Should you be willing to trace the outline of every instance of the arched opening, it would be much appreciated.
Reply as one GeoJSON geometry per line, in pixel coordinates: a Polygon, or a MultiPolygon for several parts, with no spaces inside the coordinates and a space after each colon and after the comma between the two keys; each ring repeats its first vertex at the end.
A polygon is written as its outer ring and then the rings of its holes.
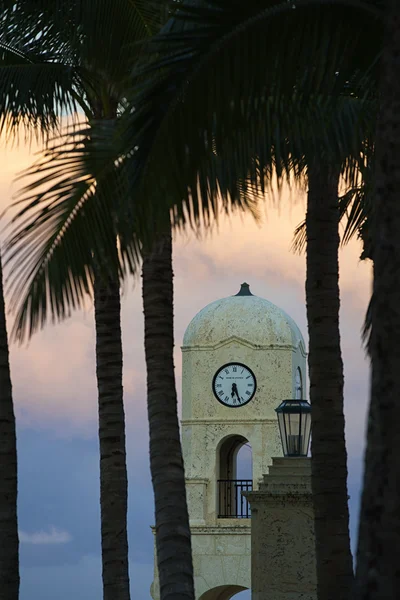
{"type": "Polygon", "coordinates": [[[299,400],[304,398],[303,397],[303,389],[302,374],[299,366],[296,371],[295,382],[295,399],[299,400]]]}
{"type": "Polygon", "coordinates": [[[244,587],[236,585],[232,585],[226,586],[220,586],[213,588],[202,594],[199,600],[230,600],[234,596],[239,600],[246,600],[251,598],[250,590],[244,587]]]}
{"type": "Polygon", "coordinates": [[[218,518],[250,518],[250,506],[247,500],[242,494],[242,492],[252,491],[252,456],[251,447],[248,441],[245,437],[238,435],[234,435],[224,439],[219,447],[218,454],[217,510],[218,518]]]}
{"type": "Polygon", "coordinates": [[[252,449],[250,444],[246,441],[239,449],[237,453],[236,460],[236,475],[238,479],[243,480],[252,480],[252,449]]]}
{"type": "Polygon", "coordinates": [[[246,591],[239,592],[239,593],[235,595],[235,600],[251,600],[251,590],[249,589],[244,590],[246,591]]]}

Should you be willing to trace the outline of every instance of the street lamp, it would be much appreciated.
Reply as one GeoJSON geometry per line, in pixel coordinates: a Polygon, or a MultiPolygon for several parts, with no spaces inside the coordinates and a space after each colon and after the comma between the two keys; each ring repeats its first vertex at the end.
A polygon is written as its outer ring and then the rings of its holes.
{"type": "Polygon", "coordinates": [[[290,400],[285,400],[276,408],[284,456],[291,457],[307,457],[311,431],[311,406],[307,401],[299,399],[292,399],[290,400]]]}

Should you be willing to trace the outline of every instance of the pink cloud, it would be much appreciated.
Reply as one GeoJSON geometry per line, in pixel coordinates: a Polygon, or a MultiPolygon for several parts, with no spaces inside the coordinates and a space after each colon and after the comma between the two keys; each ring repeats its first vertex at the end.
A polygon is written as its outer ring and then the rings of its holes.
{"type": "MultiPolygon", "coordinates": [[[[219,228],[199,239],[192,233],[177,236],[174,244],[175,298],[175,362],[178,391],[180,395],[181,363],[180,347],[186,326],[198,311],[212,300],[237,293],[241,282],[247,280],[255,294],[265,297],[282,307],[296,320],[307,339],[305,299],[305,256],[294,255],[290,250],[294,228],[304,218],[305,194],[285,191],[279,210],[269,199],[259,226],[252,217],[236,215],[231,220],[221,216],[219,228]]],[[[13,347],[11,355],[15,401],[20,425],[52,428],[62,432],[68,431],[83,435],[97,425],[97,403],[94,350],[94,327],[92,309],[88,308],[87,312],[76,314],[63,325],[49,326],[32,340],[28,347],[13,347]]],[[[367,396],[368,366],[360,340],[360,332],[371,288],[371,266],[359,261],[360,244],[354,241],[340,252],[341,318],[343,352],[346,371],[346,400],[348,443],[357,452],[362,440],[363,422],[359,412],[361,406],[365,415],[367,396]]],[[[141,282],[139,278],[135,282],[129,281],[124,285],[122,312],[124,355],[124,379],[128,428],[141,428],[146,417],[146,378],[143,345],[143,319],[141,299],[141,282]]],[[[13,174],[28,166],[33,161],[33,155],[24,145],[14,149],[0,149],[0,157],[3,167],[0,177],[0,208],[6,206],[11,200],[13,174]]]]}

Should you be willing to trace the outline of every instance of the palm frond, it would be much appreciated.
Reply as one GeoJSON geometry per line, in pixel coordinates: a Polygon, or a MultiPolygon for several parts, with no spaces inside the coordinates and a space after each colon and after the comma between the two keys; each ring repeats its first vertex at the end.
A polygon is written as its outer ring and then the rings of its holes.
{"type": "Polygon", "coordinates": [[[0,37],[0,133],[5,133],[9,138],[16,134],[20,125],[34,133],[41,135],[57,127],[62,114],[75,112],[80,104],[76,101],[76,91],[82,84],[83,71],[78,67],[45,60],[34,52],[27,52],[14,47],[4,41],[0,37]]]}
{"type": "Polygon", "coordinates": [[[10,274],[5,283],[11,294],[10,302],[11,310],[17,312],[13,334],[20,342],[26,335],[30,336],[50,318],[57,321],[65,318],[73,310],[82,306],[93,285],[93,257],[101,257],[100,268],[105,277],[110,273],[118,273],[121,279],[131,270],[136,269],[140,258],[140,244],[130,223],[129,244],[121,237],[120,253],[115,254],[115,245],[119,229],[116,204],[111,201],[122,192],[115,191],[123,178],[120,172],[121,166],[112,164],[108,155],[104,156],[98,147],[110,137],[109,125],[103,129],[99,125],[74,130],[57,140],[35,164],[23,174],[24,178],[36,174],[36,178],[21,191],[16,205],[19,209],[10,224],[11,230],[5,242],[5,258],[10,274]]]}
{"type": "MultiPolygon", "coordinates": [[[[344,20],[341,2],[297,2],[295,11],[292,3],[212,0],[203,3],[184,2],[161,34],[155,37],[148,48],[156,59],[142,71],[134,103],[122,122],[121,151],[137,147],[136,158],[142,178],[143,195],[159,199],[168,190],[178,203],[182,200],[195,211],[194,219],[202,212],[207,219],[215,213],[213,206],[224,185],[222,178],[218,181],[211,149],[225,162],[226,170],[246,177],[254,187],[263,191],[273,164],[283,177],[294,167],[299,175],[306,155],[328,154],[344,165],[349,154],[357,157],[363,139],[368,136],[376,108],[375,87],[377,51],[375,47],[359,58],[359,48],[371,27],[380,28],[379,14],[373,11],[359,14],[361,3],[351,3],[349,18],[344,20]],[[342,49],[325,44],[334,28],[336,36],[343,41],[342,49]],[[347,67],[351,57],[351,69],[347,67]]],[[[357,166],[354,161],[346,165],[348,181],[356,179],[357,166]]]]}
{"type": "MultiPolygon", "coordinates": [[[[118,157],[113,136],[114,122],[99,120],[87,126],[73,128],[50,144],[43,156],[21,175],[22,179],[33,178],[21,191],[13,207],[18,209],[9,226],[9,232],[5,242],[5,263],[10,274],[6,281],[7,290],[10,295],[10,308],[16,315],[13,336],[21,341],[43,326],[47,320],[60,321],[69,315],[71,311],[82,306],[93,285],[93,272],[95,259],[104,278],[111,273],[117,273],[122,281],[128,273],[137,274],[141,261],[142,247],[150,247],[159,229],[172,221],[175,229],[185,224],[184,207],[178,206],[174,198],[156,205],[148,202],[143,195],[134,193],[134,181],[138,175],[135,151],[124,157],[118,157]],[[119,254],[115,256],[115,242],[118,238],[119,254]]],[[[237,201],[233,208],[250,210],[258,218],[258,200],[251,186],[245,179],[236,179],[228,184],[237,201]]],[[[217,214],[221,209],[229,212],[233,205],[223,194],[219,202],[210,207],[210,211],[217,214]]],[[[221,161],[215,156],[215,171],[218,181],[227,176],[221,161]]]]}
{"type": "MultiPolygon", "coordinates": [[[[362,239],[364,248],[361,257],[363,259],[368,258],[372,258],[370,244],[370,236],[367,232],[371,218],[371,198],[366,181],[363,179],[359,186],[349,188],[344,194],[339,197],[339,202],[338,206],[340,222],[343,223],[343,232],[341,236],[341,244],[345,245],[355,236],[362,239]]],[[[306,250],[307,239],[306,222],[304,220],[295,228],[291,247],[291,251],[297,254],[301,254],[306,250]]]]}
{"type": "Polygon", "coordinates": [[[109,81],[110,86],[119,86],[118,95],[121,95],[121,86],[126,87],[126,81],[129,75],[142,51],[142,42],[157,32],[161,28],[162,9],[166,4],[165,0],[96,0],[81,1],[76,0],[72,3],[75,7],[72,18],[81,31],[79,54],[83,59],[86,66],[90,66],[90,70],[99,73],[104,81],[109,81]]]}
{"type": "Polygon", "coordinates": [[[167,4],[166,0],[117,0],[56,2],[21,0],[7,11],[0,39],[0,96],[1,126],[10,136],[15,132],[18,125],[23,124],[27,131],[46,131],[57,126],[60,114],[73,113],[80,107],[89,118],[88,105],[107,104],[108,97],[118,104],[124,100],[124,94],[128,89],[127,80],[142,51],[141,42],[160,29],[165,8],[167,4]]]}
{"type": "Polygon", "coordinates": [[[362,334],[362,340],[365,348],[368,353],[370,353],[371,334],[372,330],[372,313],[373,309],[372,307],[374,300],[374,296],[372,295],[368,305],[363,326],[361,334],[362,334]]]}
{"type": "MultiPolygon", "coordinates": [[[[60,320],[84,302],[85,295],[91,292],[93,281],[93,263],[110,272],[123,278],[127,271],[135,272],[141,259],[141,242],[136,233],[132,207],[118,210],[118,198],[126,199],[127,161],[120,160],[111,148],[110,141],[114,121],[107,118],[101,123],[101,118],[115,112],[107,109],[107,104],[114,102],[124,108],[125,83],[141,50],[140,42],[159,28],[164,21],[168,4],[165,0],[140,0],[49,2],[45,0],[21,0],[13,9],[5,23],[0,78],[4,95],[3,126],[12,134],[21,122],[31,129],[37,125],[46,131],[57,125],[60,111],[70,112],[77,105],[85,109],[90,126],[77,127],[50,143],[44,155],[24,175],[35,179],[24,187],[17,203],[19,209],[11,224],[11,230],[6,241],[6,258],[11,274],[7,282],[11,295],[11,307],[16,313],[14,335],[20,340],[42,326],[47,319],[60,320]],[[117,238],[119,250],[116,261],[111,258],[117,238]],[[100,121],[91,120],[95,115],[100,121]]],[[[134,207],[138,214],[145,215],[145,208],[138,202],[134,207]]]]}
{"type": "Polygon", "coordinates": [[[361,169],[361,184],[353,190],[353,194],[350,207],[346,211],[347,222],[342,237],[342,243],[347,243],[355,234],[362,240],[363,248],[361,259],[373,259],[373,242],[372,229],[374,222],[374,217],[373,212],[375,204],[373,200],[374,194],[374,154],[373,149],[368,151],[365,164],[361,169]]]}
{"type": "Polygon", "coordinates": [[[299,224],[298,224],[294,231],[291,247],[291,251],[296,254],[301,254],[305,251],[307,243],[307,238],[306,221],[304,220],[299,224]]]}

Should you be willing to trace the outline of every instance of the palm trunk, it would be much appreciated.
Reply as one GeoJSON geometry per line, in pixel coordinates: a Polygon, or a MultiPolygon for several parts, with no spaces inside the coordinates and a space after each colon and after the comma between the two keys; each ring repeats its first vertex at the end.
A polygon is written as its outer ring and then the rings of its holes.
{"type": "Polygon", "coordinates": [[[1,262],[0,260],[0,596],[2,600],[18,600],[20,579],[19,574],[19,548],[17,514],[17,456],[15,418],[14,414],[9,362],[9,356],[4,303],[1,262]]]}
{"type": "Polygon", "coordinates": [[[389,1],[387,5],[387,23],[383,61],[383,77],[381,83],[381,108],[377,131],[376,152],[376,193],[373,229],[374,247],[374,281],[371,314],[372,327],[370,341],[370,352],[372,363],[372,373],[363,492],[360,519],[355,596],[356,600],[398,600],[400,596],[400,573],[399,560],[400,538],[400,411],[399,388],[400,358],[400,204],[399,200],[400,180],[400,77],[399,66],[400,44],[400,4],[396,1],[389,1]]]}
{"type": "Polygon", "coordinates": [[[353,581],[352,557],[350,547],[347,484],[347,456],[345,444],[343,402],[343,367],[340,344],[339,321],[338,249],[339,245],[338,225],[339,221],[338,198],[339,171],[315,162],[309,168],[308,174],[309,182],[307,218],[307,275],[306,288],[309,347],[310,398],[312,406],[312,485],[314,503],[318,593],[318,600],[349,600],[353,581]]]}
{"type": "Polygon", "coordinates": [[[120,301],[119,280],[110,278],[106,285],[100,279],[95,282],[96,359],[98,394],[100,459],[100,494],[103,592],[104,600],[130,600],[127,528],[127,480],[122,373],[122,349],[120,315],[120,301]]]}
{"type": "Polygon", "coordinates": [[[190,531],[187,506],[183,463],[178,420],[173,355],[173,292],[172,247],[171,234],[160,238],[149,255],[145,256],[143,263],[143,296],[145,323],[145,349],[147,373],[148,412],[150,435],[150,462],[155,501],[156,543],[161,600],[194,600],[193,574],[190,531]]]}

